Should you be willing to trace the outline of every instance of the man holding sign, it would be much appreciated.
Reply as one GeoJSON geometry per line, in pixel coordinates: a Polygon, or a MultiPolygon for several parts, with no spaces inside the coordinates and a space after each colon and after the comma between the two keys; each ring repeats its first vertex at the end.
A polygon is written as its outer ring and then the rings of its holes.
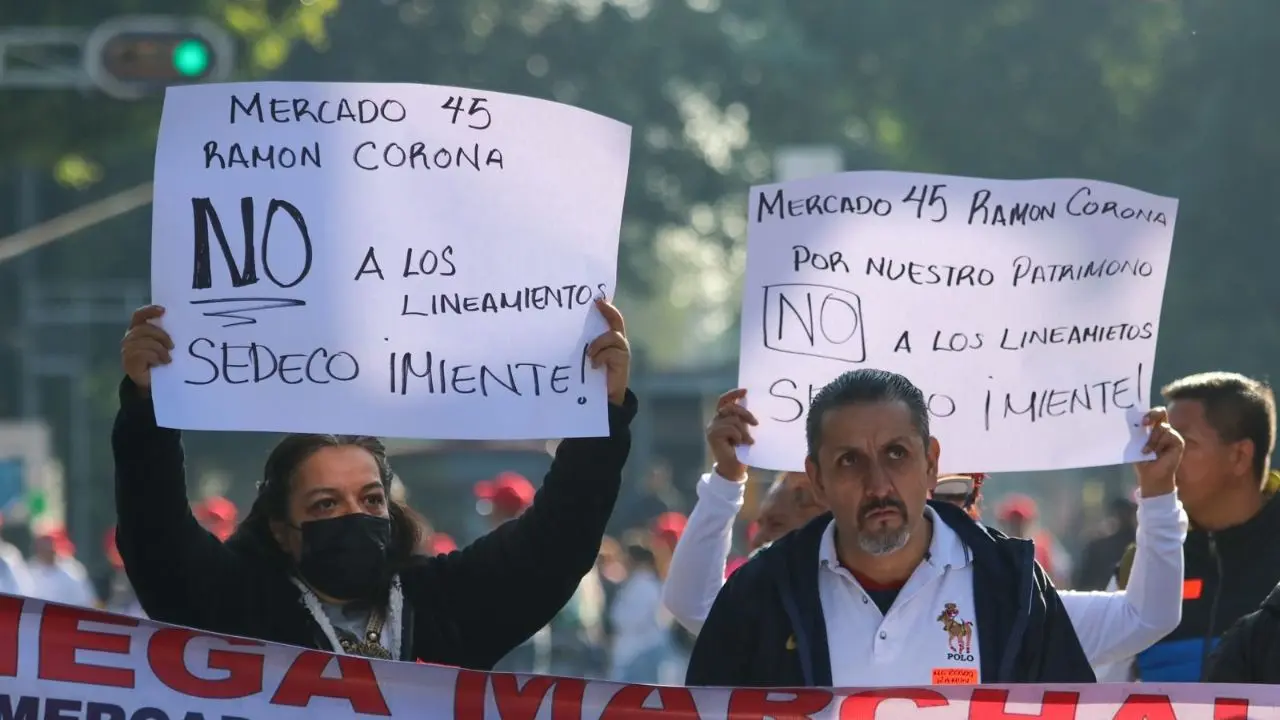
{"type": "MultiPolygon", "coordinates": [[[[925,395],[904,376],[880,370],[859,370],[843,374],[817,392],[806,418],[806,471],[818,496],[832,511],[776,542],[728,579],[702,629],[686,678],[689,685],[850,687],[1031,682],[1095,682],[1093,669],[1057,592],[1034,560],[1032,542],[1008,537],[980,525],[954,505],[926,500],[937,483],[941,444],[931,435],[925,395]]],[[[1150,430],[1145,449],[1156,458],[1136,465],[1143,497],[1172,496],[1184,440],[1169,424],[1164,409],[1155,409],[1142,420],[1150,430]]]]}

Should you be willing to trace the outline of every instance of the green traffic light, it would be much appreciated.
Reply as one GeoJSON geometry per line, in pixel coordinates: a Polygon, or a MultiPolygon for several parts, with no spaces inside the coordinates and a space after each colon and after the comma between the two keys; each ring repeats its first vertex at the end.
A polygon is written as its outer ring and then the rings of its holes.
{"type": "Polygon", "coordinates": [[[195,77],[205,74],[210,67],[211,54],[207,45],[199,40],[190,39],[180,42],[174,49],[172,58],[174,69],[180,74],[187,77],[195,77]]]}

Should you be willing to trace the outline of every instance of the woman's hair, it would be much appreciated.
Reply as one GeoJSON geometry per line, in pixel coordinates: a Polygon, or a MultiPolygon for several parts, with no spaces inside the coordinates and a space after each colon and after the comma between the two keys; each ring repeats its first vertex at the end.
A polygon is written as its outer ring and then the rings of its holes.
{"type": "Polygon", "coordinates": [[[292,563],[276,540],[269,524],[273,521],[288,522],[289,497],[297,471],[303,463],[319,450],[331,447],[357,447],[366,451],[375,459],[386,494],[391,526],[391,541],[388,549],[389,569],[393,573],[403,569],[420,550],[424,533],[423,524],[419,515],[407,506],[391,497],[390,488],[392,476],[385,447],[377,437],[367,436],[313,434],[290,434],[280,441],[267,458],[263,477],[258,484],[258,494],[248,514],[229,542],[249,542],[284,566],[292,563]]]}

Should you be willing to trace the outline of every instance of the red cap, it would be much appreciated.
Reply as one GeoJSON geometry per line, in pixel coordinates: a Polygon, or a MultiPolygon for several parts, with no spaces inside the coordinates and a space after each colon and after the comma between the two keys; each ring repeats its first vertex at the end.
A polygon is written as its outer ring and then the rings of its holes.
{"type": "Polygon", "coordinates": [[[427,550],[430,555],[448,554],[458,549],[457,545],[453,538],[445,533],[436,532],[431,534],[427,542],[427,550]]]}
{"type": "Polygon", "coordinates": [[[1036,519],[1038,515],[1038,507],[1036,502],[1031,498],[1025,495],[1016,493],[1005,496],[998,507],[997,516],[1002,520],[1018,520],[1027,521],[1036,519]]]}
{"type": "Polygon", "coordinates": [[[215,496],[206,499],[193,507],[193,513],[200,524],[220,539],[224,541],[232,535],[239,515],[236,506],[224,497],[215,496]]]}
{"type": "Polygon", "coordinates": [[[50,540],[57,555],[65,557],[71,557],[75,555],[75,548],[64,527],[53,527],[42,533],[38,537],[50,540]]]}
{"type": "Polygon", "coordinates": [[[512,472],[503,472],[491,481],[482,481],[475,484],[476,498],[489,501],[495,509],[506,515],[517,515],[532,504],[535,492],[532,484],[522,475],[512,472]]]}
{"type": "Polygon", "coordinates": [[[677,512],[667,512],[657,516],[652,525],[652,532],[656,539],[673,549],[678,542],[687,524],[687,517],[677,512]]]}
{"type": "Polygon", "coordinates": [[[238,511],[235,505],[224,497],[214,496],[204,500],[196,505],[196,512],[199,519],[217,522],[234,524],[238,518],[238,511]]]}

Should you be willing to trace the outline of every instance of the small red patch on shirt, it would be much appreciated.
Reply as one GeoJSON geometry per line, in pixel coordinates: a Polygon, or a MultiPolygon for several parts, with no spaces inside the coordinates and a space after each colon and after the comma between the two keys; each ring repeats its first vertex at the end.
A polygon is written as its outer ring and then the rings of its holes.
{"type": "Polygon", "coordinates": [[[1201,598],[1203,591],[1203,580],[1199,579],[1185,579],[1183,585],[1183,600],[1195,600],[1201,598]]]}

